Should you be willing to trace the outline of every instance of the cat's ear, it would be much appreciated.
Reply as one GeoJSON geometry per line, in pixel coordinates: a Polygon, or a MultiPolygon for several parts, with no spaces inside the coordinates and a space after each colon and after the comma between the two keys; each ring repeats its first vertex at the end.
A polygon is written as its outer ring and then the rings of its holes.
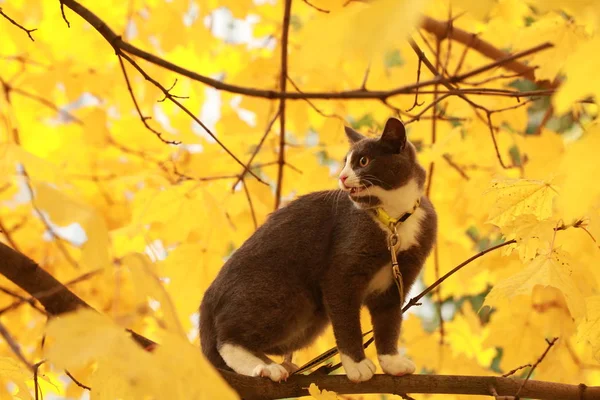
{"type": "Polygon", "coordinates": [[[382,134],[379,140],[387,143],[391,145],[395,151],[399,153],[401,151],[405,148],[407,139],[406,134],[405,128],[403,124],[399,119],[395,118],[389,118],[385,126],[382,134]]]}
{"type": "Polygon", "coordinates": [[[346,126],[344,128],[350,144],[353,144],[365,138],[365,137],[350,127],[346,126]]]}

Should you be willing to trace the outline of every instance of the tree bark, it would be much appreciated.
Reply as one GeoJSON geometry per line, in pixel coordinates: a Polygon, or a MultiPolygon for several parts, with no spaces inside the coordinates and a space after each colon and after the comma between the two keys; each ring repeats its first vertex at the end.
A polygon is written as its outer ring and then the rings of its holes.
{"type": "MultiPolygon", "coordinates": [[[[366,394],[370,393],[407,394],[421,393],[426,394],[454,394],[477,395],[514,396],[523,382],[523,379],[488,376],[432,375],[410,375],[399,377],[377,374],[369,381],[358,383],[351,383],[345,375],[295,375],[289,378],[287,382],[275,383],[268,379],[250,377],[224,371],[220,371],[225,380],[245,399],[251,400],[274,399],[296,397],[308,395],[308,387],[314,382],[320,389],[324,389],[341,394],[366,394]]],[[[519,394],[521,398],[527,398],[549,400],[585,400],[600,399],[600,387],[587,387],[583,385],[575,385],[529,380],[519,394]]]]}

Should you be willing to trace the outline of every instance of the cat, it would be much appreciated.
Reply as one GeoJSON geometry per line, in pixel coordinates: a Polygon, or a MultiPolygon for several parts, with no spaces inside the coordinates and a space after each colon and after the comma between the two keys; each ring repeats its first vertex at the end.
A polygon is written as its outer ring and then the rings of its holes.
{"type": "Polygon", "coordinates": [[[399,354],[397,347],[402,316],[399,291],[392,278],[391,255],[387,246],[390,230],[386,220],[377,217],[378,213],[405,220],[397,225],[399,241],[395,248],[406,294],[415,281],[434,243],[437,230],[437,217],[433,206],[424,193],[426,171],[416,160],[416,148],[407,139],[404,125],[397,118],[389,118],[379,139],[368,138],[349,127],[344,128],[351,145],[338,180],[340,189],[313,193],[302,196],[271,214],[266,221],[226,262],[204,295],[200,308],[200,340],[204,355],[216,367],[246,375],[267,377],[274,381],[286,380],[293,369],[290,363],[277,364],[266,355],[285,355],[310,345],[331,322],[342,365],[348,378],[355,383],[372,378],[376,368],[373,362],[365,357],[362,341],[360,310],[364,304],[370,311],[379,363],[385,373],[396,375],[411,374],[415,369],[413,362],[399,354]]]}

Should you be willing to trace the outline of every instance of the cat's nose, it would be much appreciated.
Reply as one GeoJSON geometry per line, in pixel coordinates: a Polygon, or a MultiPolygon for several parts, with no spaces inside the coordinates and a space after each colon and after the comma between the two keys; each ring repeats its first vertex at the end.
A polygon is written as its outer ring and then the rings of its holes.
{"type": "Polygon", "coordinates": [[[344,182],[345,184],[345,182],[348,177],[348,176],[343,175],[339,178],[343,184],[344,182]]]}

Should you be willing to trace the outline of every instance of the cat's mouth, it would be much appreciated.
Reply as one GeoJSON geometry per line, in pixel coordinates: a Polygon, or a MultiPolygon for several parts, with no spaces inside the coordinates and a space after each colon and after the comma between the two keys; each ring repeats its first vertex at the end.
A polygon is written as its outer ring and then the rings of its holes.
{"type": "Polygon", "coordinates": [[[350,195],[357,194],[365,190],[366,188],[366,186],[362,186],[358,187],[351,187],[350,190],[350,195]]]}

